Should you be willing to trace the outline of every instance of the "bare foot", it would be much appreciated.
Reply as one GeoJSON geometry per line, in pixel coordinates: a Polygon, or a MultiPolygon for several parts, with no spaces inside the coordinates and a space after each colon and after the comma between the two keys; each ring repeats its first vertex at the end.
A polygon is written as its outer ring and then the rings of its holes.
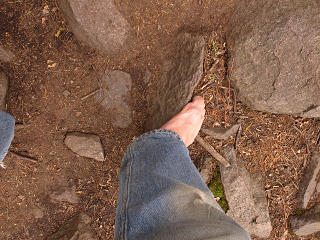
{"type": "Polygon", "coordinates": [[[198,134],[202,125],[204,119],[205,111],[205,105],[203,97],[195,96],[192,102],[187,104],[180,113],[179,113],[160,128],[165,129],[171,130],[177,133],[181,138],[187,147],[192,144],[195,138],[198,134]]]}

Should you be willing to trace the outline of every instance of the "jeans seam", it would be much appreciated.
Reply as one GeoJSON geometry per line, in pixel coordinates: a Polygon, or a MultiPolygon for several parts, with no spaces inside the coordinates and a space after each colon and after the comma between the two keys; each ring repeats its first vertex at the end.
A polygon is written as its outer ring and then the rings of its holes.
{"type": "Polygon", "coordinates": [[[127,174],[128,178],[126,182],[126,190],[127,190],[126,194],[126,198],[124,202],[125,209],[124,210],[124,216],[123,233],[123,240],[125,240],[127,239],[127,235],[128,215],[129,195],[130,190],[129,188],[131,180],[131,175],[133,162],[133,158],[131,150],[131,148],[129,148],[129,153],[128,151],[129,159],[128,163],[127,174]]]}
{"type": "Polygon", "coordinates": [[[157,130],[153,130],[149,132],[143,134],[134,140],[134,142],[139,142],[143,140],[145,138],[150,136],[151,135],[155,134],[159,134],[170,137],[174,137],[178,139],[179,141],[183,142],[183,141],[179,135],[175,132],[171,130],[165,129],[155,129],[157,130]]]}

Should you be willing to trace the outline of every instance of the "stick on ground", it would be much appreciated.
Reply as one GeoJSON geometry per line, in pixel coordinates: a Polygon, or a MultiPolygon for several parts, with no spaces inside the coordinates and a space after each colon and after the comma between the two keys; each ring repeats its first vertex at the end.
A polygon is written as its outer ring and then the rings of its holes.
{"type": "Polygon", "coordinates": [[[98,89],[97,89],[94,91],[81,98],[82,101],[94,95],[100,91],[101,91],[101,88],[100,88],[98,89]]]}
{"type": "Polygon", "coordinates": [[[230,165],[230,163],[215,150],[214,147],[213,147],[202,138],[199,136],[197,136],[196,139],[197,142],[207,151],[217,160],[226,167],[229,167],[230,165]]]}

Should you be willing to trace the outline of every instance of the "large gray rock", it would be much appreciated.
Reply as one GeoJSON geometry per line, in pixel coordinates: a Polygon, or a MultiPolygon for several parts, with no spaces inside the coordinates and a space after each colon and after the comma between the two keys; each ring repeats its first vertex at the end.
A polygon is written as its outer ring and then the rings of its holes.
{"type": "Polygon", "coordinates": [[[310,201],[314,195],[317,191],[317,183],[318,185],[317,177],[320,172],[320,153],[316,152],[314,152],[310,163],[306,168],[304,172],[303,178],[302,178],[297,196],[298,199],[300,203],[301,208],[307,208],[308,205],[310,201]]]}
{"type": "Polygon", "coordinates": [[[61,7],[71,27],[73,32],[78,39],[84,41],[92,47],[105,52],[111,55],[118,53],[126,48],[132,40],[133,36],[133,32],[128,23],[118,10],[113,0],[92,0],[88,1],[86,0],[61,0],[61,7]]]}
{"type": "Polygon", "coordinates": [[[100,83],[101,90],[96,96],[97,101],[101,104],[106,111],[108,111],[110,118],[111,116],[113,126],[122,128],[126,128],[131,124],[132,120],[132,111],[129,102],[131,98],[131,93],[132,81],[131,76],[127,73],[121,71],[115,70],[117,71],[111,71],[108,75],[104,75],[101,80],[100,83]]]}
{"type": "Polygon", "coordinates": [[[251,175],[244,166],[241,159],[237,159],[234,149],[231,147],[224,148],[224,155],[226,160],[230,162],[231,166],[227,168],[221,165],[221,178],[229,208],[227,215],[234,219],[239,224],[249,233],[258,237],[268,237],[272,231],[272,227],[269,215],[267,202],[264,189],[262,176],[259,174],[251,175]]]}
{"type": "Polygon", "coordinates": [[[299,215],[290,216],[289,221],[293,233],[299,236],[304,236],[312,234],[318,232],[320,232],[320,203],[317,203],[314,207],[304,212],[303,214],[299,215]]]}
{"type": "Polygon", "coordinates": [[[91,220],[89,216],[83,213],[81,213],[73,217],[64,223],[62,225],[57,232],[56,232],[50,236],[49,236],[45,239],[52,240],[94,240],[98,239],[97,237],[93,232],[90,227],[91,220]]]}
{"type": "Polygon", "coordinates": [[[72,132],[74,133],[68,133],[64,141],[65,145],[71,150],[75,153],[81,156],[94,159],[98,161],[105,161],[103,148],[100,140],[99,136],[91,134],[82,133],[76,132],[72,132]]]}
{"type": "Polygon", "coordinates": [[[0,61],[4,62],[8,62],[12,61],[15,57],[15,56],[11,51],[4,49],[0,44],[0,61]]]}
{"type": "Polygon", "coordinates": [[[184,32],[177,37],[177,50],[174,60],[167,61],[163,64],[161,76],[156,87],[156,93],[152,96],[150,109],[149,110],[151,118],[147,124],[149,129],[158,128],[181,110],[191,99],[194,89],[198,83],[202,76],[203,71],[204,45],[204,38],[197,36],[193,36],[184,32]]]}
{"type": "Polygon", "coordinates": [[[238,91],[241,101],[254,109],[274,113],[299,115],[305,117],[320,117],[320,27],[319,2],[312,0],[278,0],[272,1],[255,0],[251,1],[239,1],[234,11],[235,15],[231,19],[227,29],[227,38],[230,48],[231,57],[229,63],[232,76],[232,83],[238,91]]]}
{"type": "Polygon", "coordinates": [[[8,80],[6,76],[3,72],[0,71],[0,110],[4,110],[5,106],[5,101],[6,95],[8,88],[8,80]]]}

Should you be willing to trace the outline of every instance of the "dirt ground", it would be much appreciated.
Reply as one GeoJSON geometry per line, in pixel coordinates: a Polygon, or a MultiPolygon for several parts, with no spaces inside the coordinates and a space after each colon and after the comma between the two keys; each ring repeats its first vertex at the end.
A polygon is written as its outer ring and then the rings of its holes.
{"type": "MultiPolygon", "coordinates": [[[[15,137],[5,162],[7,169],[0,169],[0,239],[42,239],[56,231],[63,222],[80,211],[87,213],[92,219],[92,228],[100,239],[113,239],[114,221],[118,189],[118,174],[122,156],[131,140],[145,131],[144,126],[146,120],[148,103],[146,97],[152,90],[152,81],[156,81],[160,63],[170,55],[170,48],[163,48],[171,42],[177,32],[185,30],[200,33],[206,37],[207,45],[204,77],[196,91],[205,97],[207,104],[205,126],[229,126],[234,123],[241,122],[243,131],[238,143],[238,152],[243,157],[248,171],[262,171],[266,181],[265,186],[273,228],[271,239],[280,239],[288,228],[287,217],[298,210],[295,199],[301,175],[310,158],[310,153],[318,148],[320,125],[318,120],[295,118],[290,116],[266,114],[250,110],[236,100],[236,95],[229,84],[232,78],[227,73],[228,68],[227,61],[228,55],[222,29],[217,26],[210,12],[219,11],[219,3],[213,6],[211,1],[178,1],[168,4],[158,0],[146,1],[120,1],[121,11],[128,16],[129,22],[138,33],[139,38],[132,51],[115,59],[110,59],[76,40],[64,19],[57,1],[38,1],[34,0],[18,1],[5,0],[0,3],[0,41],[2,45],[13,52],[18,58],[12,63],[1,63],[0,68],[8,77],[10,82],[7,100],[7,111],[15,117],[17,123],[15,137]],[[101,75],[112,69],[120,69],[130,73],[134,82],[132,91],[133,123],[128,129],[114,129],[110,123],[110,116],[99,105],[93,97],[83,98],[97,89],[101,75]],[[77,156],[67,149],[63,142],[66,132],[77,131],[100,135],[104,148],[106,157],[106,162],[98,162],[77,156]],[[64,201],[53,201],[52,196],[74,188],[78,199],[74,204],[64,201]],[[155,75],[147,86],[142,80],[147,67],[155,75]]],[[[197,167],[201,166],[203,159],[207,154],[199,145],[193,144],[190,148],[192,158],[197,167]]],[[[223,142],[206,137],[219,151],[225,144],[234,144],[234,139],[223,142]]],[[[289,234],[285,239],[300,239],[289,234]]],[[[304,239],[320,239],[319,235],[304,239]]]]}

